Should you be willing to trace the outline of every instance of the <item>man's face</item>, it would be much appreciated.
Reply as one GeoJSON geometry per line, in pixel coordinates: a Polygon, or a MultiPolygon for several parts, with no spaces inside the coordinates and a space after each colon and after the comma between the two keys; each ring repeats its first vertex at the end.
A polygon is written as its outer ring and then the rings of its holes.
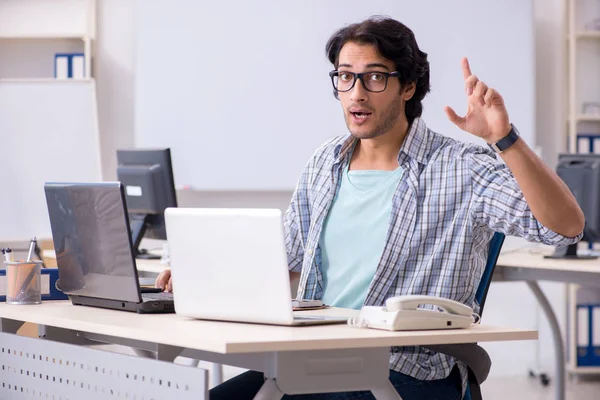
{"type": "MultiPolygon", "coordinates": [[[[399,122],[406,118],[404,111],[406,94],[401,92],[401,85],[397,77],[389,77],[386,88],[383,92],[375,93],[366,90],[362,81],[357,79],[352,90],[345,92],[339,92],[339,97],[344,112],[346,123],[351,134],[360,139],[371,139],[382,135],[389,131],[399,122]]],[[[370,72],[392,72],[396,69],[393,62],[380,56],[373,45],[348,42],[341,48],[337,69],[340,73],[345,72],[361,73],[370,72]]],[[[376,80],[382,77],[374,74],[370,79],[376,80]]],[[[345,79],[341,74],[339,80],[345,79]]],[[[365,80],[370,78],[363,76],[365,80]]]]}

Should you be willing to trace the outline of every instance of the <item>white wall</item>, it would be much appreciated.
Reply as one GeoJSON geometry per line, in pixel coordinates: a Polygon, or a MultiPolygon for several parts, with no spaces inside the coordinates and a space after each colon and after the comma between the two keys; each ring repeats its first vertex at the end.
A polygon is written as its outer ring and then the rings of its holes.
{"type": "MultiPolygon", "coordinates": [[[[133,145],[133,116],[133,49],[134,0],[101,0],[99,6],[98,39],[96,74],[98,81],[98,92],[103,168],[105,178],[114,179],[116,166],[115,153],[116,147],[133,145]]],[[[536,72],[537,100],[536,109],[537,143],[541,148],[543,158],[554,169],[558,152],[564,150],[563,123],[565,83],[563,25],[563,0],[534,0],[534,10],[536,37],[536,72]]],[[[553,353],[548,326],[540,312],[533,296],[523,283],[495,283],[490,291],[484,319],[485,323],[532,328],[537,327],[537,321],[541,320],[539,342],[518,342],[486,345],[493,358],[492,376],[524,375],[535,364],[537,347],[544,350],[539,354],[544,370],[553,374],[553,353]]],[[[232,206],[244,205],[285,207],[291,192],[207,192],[179,191],[180,205],[216,206],[226,204],[232,206]]],[[[548,283],[542,285],[557,313],[560,321],[564,323],[564,285],[548,283]]],[[[522,242],[508,238],[504,248],[519,246],[522,242]]],[[[511,57],[508,53],[498,57],[511,57]]]]}

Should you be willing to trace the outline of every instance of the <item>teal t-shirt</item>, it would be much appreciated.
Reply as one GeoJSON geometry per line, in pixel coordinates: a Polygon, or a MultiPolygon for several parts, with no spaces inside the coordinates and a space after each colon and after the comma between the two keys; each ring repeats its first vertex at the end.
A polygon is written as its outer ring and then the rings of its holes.
{"type": "Polygon", "coordinates": [[[343,172],[340,187],[325,221],[319,244],[321,250],[323,282],[324,286],[323,302],[331,306],[358,309],[362,307],[372,280],[375,274],[385,243],[388,228],[393,196],[403,172],[400,166],[392,171],[368,170],[348,171],[347,166],[343,172]]]}

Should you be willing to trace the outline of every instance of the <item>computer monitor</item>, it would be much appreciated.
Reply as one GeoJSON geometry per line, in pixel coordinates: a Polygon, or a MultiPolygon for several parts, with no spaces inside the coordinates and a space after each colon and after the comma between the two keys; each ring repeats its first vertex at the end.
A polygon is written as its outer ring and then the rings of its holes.
{"type": "Polygon", "coordinates": [[[166,240],[166,233],[164,211],[166,207],[177,207],[177,203],[170,149],[139,149],[117,150],[117,172],[118,180],[124,185],[127,206],[132,234],[132,241],[136,258],[160,258],[160,256],[150,254],[145,250],[139,250],[142,237],[166,240]]]}
{"type": "MultiPolygon", "coordinates": [[[[596,154],[560,154],[556,170],[558,175],[565,183],[573,194],[584,214],[585,222],[583,241],[587,241],[591,245],[600,238],[600,155],[596,154]]],[[[577,244],[557,248],[554,254],[546,258],[590,259],[597,258],[597,256],[577,254],[577,244]]]]}

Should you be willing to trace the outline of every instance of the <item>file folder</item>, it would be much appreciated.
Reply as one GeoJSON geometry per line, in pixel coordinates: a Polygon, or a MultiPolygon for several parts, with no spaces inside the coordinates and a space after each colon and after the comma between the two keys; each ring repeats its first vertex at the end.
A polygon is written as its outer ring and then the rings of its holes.
{"type": "Polygon", "coordinates": [[[71,60],[71,77],[74,79],[84,79],[85,75],[85,69],[84,54],[73,54],[71,60]]]}
{"type": "Polygon", "coordinates": [[[60,79],[85,79],[85,59],[83,53],[57,53],[55,56],[55,78],[60,79]]]}
{"type": "MultiPolygon", "coordinates": [[[[42,301],[47,300],[63,300],[68,299],[68,296],[56,288],[56,281],[59,279],[58,268],[41,268],[41,287],[42,301]]],[[[0,269],[0,302],[6,302],[6,269],[0,269]]]]}
{"type": "Polygon", "coordinates": [[[68,55],[62,54],[56,54],[55,56],[54,75],[56,79],[69,79],[69,59],[68,55]]]}
{"type": "Polygon", "coordinates": [[[593,154],[600,154],[600,137],[594,137],[592,142],[592,148],[593,154]]]}
{"type": "Polygon", "coordinates": [[[581,305],[577,305],[576,324],[577,354],[577,366],[590,366],[592,361],[590,351],[590,329],[590,320],[592,316],[588,305],[581,305]]]}
{"type": "Polygon", "coordinates": [[[591,356],[590,365],[596,366],[600,366],[600,304],[596,304],[591,307],[592,316],[592,320],[590,325],[591,331],[591,345],[590,354],[591,356]]]}
{"type": "Polygon", "coordinates": [[[577,147],[576,151],[580,154],[600,154],[600,134],[590,133],[578,133],[577,136],[577,147]]]}

